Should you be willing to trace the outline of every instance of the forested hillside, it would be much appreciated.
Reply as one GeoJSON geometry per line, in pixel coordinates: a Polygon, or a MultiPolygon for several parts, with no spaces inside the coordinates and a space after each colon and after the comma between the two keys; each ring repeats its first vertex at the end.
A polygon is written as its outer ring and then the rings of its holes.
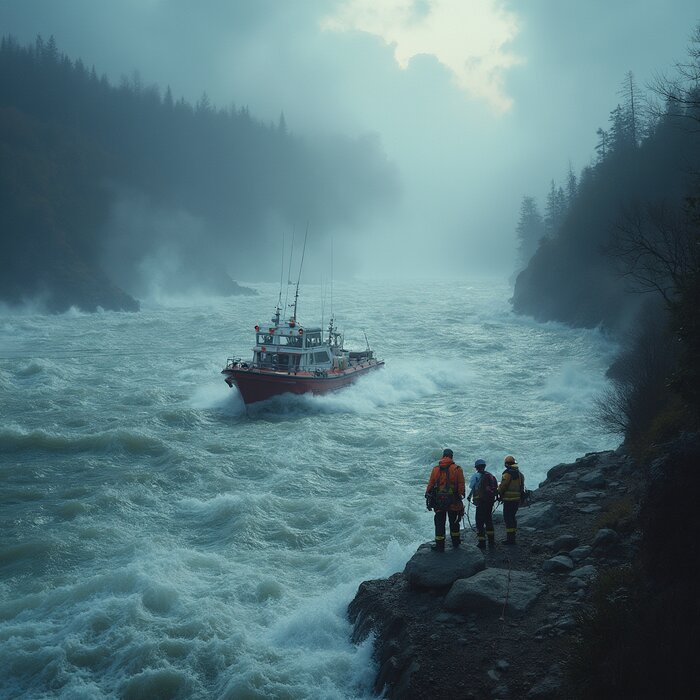
{"type": "Polygon", "coordinates": [[[652,90],[662,106],[642,119],[642,99],[630,73],[624,83],[625,101],[612,112],[609,130],[599,129],[598,160],[583,172],[574,192],[552,185],[543,217],[531,197],[524,199],[518,229],[525,268],[516,279],[514,309],[537,317],[591,326],[603,323],[620,340],[621,351],[609,370],[610,389],[599,399],[598,414],[602,424],[624,437],[624,448],[634,459],[634,474],[619,486],[619,501],[613,510],[615,527],[626,537],[639,539],[639,554],[628,565],[613,567],[598,576],[592,609],[580,618],[579,638],[570,662],[572,697],[591,698],[685,696],[686,684],[670,688],[692,665],[700,613],[694,569],[688,565],[698,557],[695,516],[682,499],[685,474],[700,460],[700,24],[695,32],[686,61],[677,64],[675,76],[658,79],[652,90]],[[527,261],[533,237],[540,241],[531,259],[527,261]],[[558,225],[546,231],[545,221],[555,219],[558,225]]]}
{"type": "Polygon", "coordinates": [[[583,170],[578,181],[570,174],[566,189],[552,183],[543,217],[532,197],[524,197],[517,232],[525,267],[516,279],[513,301],[515,310],[542,319],[591,326],[602,324],[622,341],[621,355],[608,372],[615,386],[601,404],[602,418],[607,425],[634,444],[645,445],[673,435],[676,430],[697,425],[699,385],[700,323],[697,311],[700,306],[700,25],[696,30],[685,61],[677,64],[674,77],[659,78],[648,95],[642,95],[629,72],[622,84],[623,102],[611,112],[609,130],[598,129],[599,138],[597,163],[583,170]],[[526,260],[534,239],[539,241],[530,260],[526,260]]]}
{"type": "Polygon", "coordinates": [[[254,118],[246,107],[216,108],[204,94],[195,106],[132,77],[115,86],[81,62],[61,54],[53,39],[22,48],[12,37],[4,37],[0,46],[0,240],[4,251],[0,259],[0,301],[18,303],[39,297],[50,309],[81,308],[137,308],[136,297],[156,283],[167,291],[238,292],[230,275],[278,275],[279,254],[269,261],[270,246],[278,251],[282,234],[312,221],[316,231],[351,230],[392,202],[396,192],[396,174],[373,138],[352,139],[324,134],[301,139],[288,129],[282,114],[277,124],[266,124],[254,118]]]}
{"type": "Polygon", "coordinates": [[[638,284],[630,278],[624,249],[632,236],[643,231],[654,237],[665,229],[687,221],[689,199],[698,195],[697,175],[700,170],[700,138],[689,122],[698,107],[669,100],[660,115],[641,107],[646,101],[630,75],[623,80],[622,90],[625,101],[611,112],[609,130],[600,129],[597,162],[582,171],[578,179],[571,172],[565,187],[551,184],[543,216],[530,196],[523,198],[518,233],[522,261],[526,266],[517,278],[513,300],[515,310],[541,319],[556,320],[586,326],[602,325],[619,331],[631,322],[640,303],[638,284]]]}

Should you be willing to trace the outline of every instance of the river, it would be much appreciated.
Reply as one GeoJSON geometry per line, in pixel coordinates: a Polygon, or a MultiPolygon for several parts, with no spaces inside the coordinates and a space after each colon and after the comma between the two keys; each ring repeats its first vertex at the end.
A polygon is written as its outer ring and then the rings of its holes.
{"type": "MultiPolygon", "coordinates": [[[[594,400],[606,386],[604,372],[616,348],[599,332],[538,323],[509,311],[510,286],[496,279],[335,283],[333,310],[347,347],[364,348],[364,333],[387,366],[339,392],[321,397],[284,397],[247,409],[219,374],[228,356],[251,356],[255,324],[269,322],[279,293],[274,284],[257,284],[258,296],[228,299],[162,299],[145,303],[141,313],[0,313],[0,696],[16,698],[314,698],[369,698],[375,672],[370,641],[353,646],[345,610],[361,581],[400,571],[420,543],[432,539],[432,514],[425,511],[423,493],[430,469],[448,446],[469,477],[475,458],[483,458],[498,476],[505,454],[515,454],[529,486],[535,487],[552,465],[618,444],[592,420],[594,400]]],[[[308,326],[328,320],[330,309],[318,286],[302,286],[298,318],[308,326]]]]}

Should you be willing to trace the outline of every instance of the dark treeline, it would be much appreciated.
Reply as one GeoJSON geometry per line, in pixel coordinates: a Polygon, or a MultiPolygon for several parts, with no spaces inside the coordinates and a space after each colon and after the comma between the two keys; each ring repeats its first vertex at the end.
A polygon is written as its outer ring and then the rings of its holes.
{"type": "Polygon", "coordinates": [[[270,249],[279,250],[282,235],[311,221],[316,232],[353,227],[392,201],[396,193],[396,176],[374,139],[320,135],[302,139],[288,130],[282,114],[277,124],[267,124],[253,118],[246,107],[214,108],[205,93],[195,106],[142,83],[137,73],[115,86],[91,68],[60,53],[53,38],[23,48],[11,37],[4,37],[0,46],[0,232],[4,252],[0,264],[0,299],[14,304],[39,295],[50,308],[82,307],[135,308],[136,302],[114,286],[115,282],[132,294],[144,293],[153,277],[172,290],[233,291],[236,287],[227,274],[279,275],[279,254],[269,261],[270,249]]]}
{"type": "Polygon", "coordinates": [[[598,129],[597,161],[576,177],[570,169],[565,188],[552,182],[542,215],[533,197],[524,197],[517,229],[522,269],[516,280],[513,301],[515,310],[542,319],[587,326],[604,326],[622,341],[622,352],[609,371],[614,387],[601,403],[601,416],[608,427],[624,434],[629,444],[645,445],[673,432],[686,419],[696,415],[700,390],[700,375],[697,368],[700,334],[698,325],[700,257],[700,27],[690,47],[688,63],[677,64],[678,77],[657,80],[650,93],[662,101],[658,107],[640,93],[630,72],[624,79],[620,93],[624,101],[611,112],[609,130],[598,129]]]}
{"type": "Polygon", "coordinates": [[[612,387],[600,398],[598,414],[604,426],[624,435],[626,450],[635,458],[636,477],[623,484],[620,495],[620,528],[624,536],[641,535],[640,557],[628,566],[601,573],[592,609],[581,618],[581,634],[570,664],[573,698],[688,697],[687,669],[693,667],[700,612],[693,563],[700,557],[695,513],[685,485],[700,456],[700,24],[693,35],[687,60],[677,65],[674,77],[657,79],[649,90],[660,106],[642,112],[643,99],[630,72],[623,82],[621,104],[611,113],[609,130],[598,129],[597,161],[565,188],[553,184],[542,215],[532,197],[523,200],[518,228],[522,269],[515,284],[514,309],[541,318],[588,326],[603,325],[620,339],[621,351],[608,371],[612,387]]]}
{"type": "MultiPolygon", "coordinates": [[[[632,319],[641,299],[630,292],[629,279],[620,274],[620,261],[614,252],[619,234],[652,209],[680,215],[687,205],[687,198],[697,194],[697,173],[700,166],[700,140],[688,125],[688,115],[680,113],[670,103],[659,118],[649,114],[646,123],[627,106],[618,106],[612,113],[609,131],[597,130],[600,138],[597,163],[583,169],[578,179],[571,172],[565,188],[552,183],[542,215],[532,197],[524,197],[517,231],[523,268],[515,283],[514,309],[542,319],[556,320],[592,327],[601,324],[612,330],[621,330],[632,319]]],[[[632,82],[629,103],[642,100],[632,82]]]]}

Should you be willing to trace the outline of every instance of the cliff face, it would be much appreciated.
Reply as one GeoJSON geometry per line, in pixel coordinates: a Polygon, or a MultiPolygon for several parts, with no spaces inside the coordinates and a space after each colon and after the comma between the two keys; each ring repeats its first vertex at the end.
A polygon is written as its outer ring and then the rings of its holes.
{"type": "MultiPolygon", "coordinates": [[[[357,642],[372,632],[376,634],[375,654],[379,667],[375,690],[391,698],[433,698],[437,697],[484,698],[567,698],[565,664],[577,632],[577,618],[591,603],[592,583],[600,572],[633,559],[641,541],[635,520],[639,498],[628,485],[634,482],[635,464],[622,449],[615,452],[591,453],[571,464],[556,465],[533,495],[531,505],[518,511],[518,544],[512,548],[500,544],[483,552],[476,547],[476,534],[465,529],[461,548],[440,553],[431,552],[429,543],[421,546],[403,571],[387,579],[363,582],[348,609],[357,642]]],[[[505,531],[498,508],[494,517],[498,544],[505,531]]]]}
{"type": "Polygon", "coordinates": [[[3,270],[4,265],[0,264],[0,299],[9,304],[18,306],[27,302],[40,303],[48,312],[63,312],[73,307],[90,312],[100,309],[118,311],[139,311],[139,302],[112,282],[99,266],[86,261],[65,246],[50,245],[28,252],[26,256],[14,262],[8,270],[3,270]]]}

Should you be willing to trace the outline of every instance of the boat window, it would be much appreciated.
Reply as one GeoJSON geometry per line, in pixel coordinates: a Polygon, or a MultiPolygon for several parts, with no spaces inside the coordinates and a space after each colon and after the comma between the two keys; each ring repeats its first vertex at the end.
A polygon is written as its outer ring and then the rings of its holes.
{"type": "Polygon", "coordinates": [[[326,350],[322,352],[318,352],[314,353],[313,358],[315,363],[327,363],[331,360],[326,350]]]}
{"type": "Polygon", "coordinates": [[[270,334],[258,333],[257,336],[257,345],[272,345],[274,342],[274,336],[270,334]]]}
{"type": "Polygon", "coordinates": [[[303,339],[302,337],[297,335],[298,336],[290,336],[288,340],[288,345],[292,346],[293,347],[302,347],[303,339]]]}
{"type": "Polygon", "coordinates": [[[313,332],[305,334],[305,347],[314,347],[322,345],[322,337],[320,332],[313,332]]]}

